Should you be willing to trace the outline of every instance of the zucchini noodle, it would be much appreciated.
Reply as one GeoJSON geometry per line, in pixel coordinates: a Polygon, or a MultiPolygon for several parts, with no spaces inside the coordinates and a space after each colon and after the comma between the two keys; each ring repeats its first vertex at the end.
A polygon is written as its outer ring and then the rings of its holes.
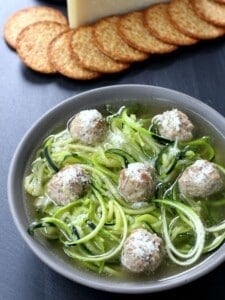
{"type": "Polygon", "coordinates": [[[163,239],[166,253],[166,259],[171,260],[175,265],[186,266],[192,265],[199,261],[205,253],[209,253],[219,247],[225,241],[225,191],[219,192],[214,196],[203,199],[199,198],[195,199],[182,195],[178,186],[178,181],[184,169],[193,164],[198,158],[213,162],[223,176],[225,176],[225,168],[216,161],[216,152],[209,136],[198,137],[188,142],[171,141],[159,135],[156,125],[149,116],[141,118],[132,108],[123,106],[114,114],[108,112],[105,119],[108,126],[108,131],[103,141],[95,145],[84,145],[72,139],[68,128],[47,137],[37,152],[31,165],[29,173],[24,180],[25,191],[31,196],[36,213],[34,221],[29,225],[28,232],[32,236],[37,230],[46,238],[55,240],[64,253],[80,265],[94,272],[120,277],[122,271],[120,258],[124,243],[129,234],[136,229],[143,228],[157,235],[163,239]],[[129,203],[120,193],[118,189],[119,172],[133,162],[143,162],[154,168],[155,194],[149,201],[138,203],[129,203]],[[85,194],[68,204],[62,206],[54,202],[47,193],[48,181],[63,168],[70,165],[76,165],[82,168],[90,177],[90,184],[85,194]]]}
{"type": "Polygon", "coordinates": [[[199,217],[195,212],[185,205],[181,203],[178,203],[174,201],[162,200],[155,200],[155,202],[163,204],[169,206],[173,207],[185,214],[189,221],[189,223],[192,223],[192,229],[196,236],[196,241],[193,247],[187,253],[183,253],[182,251],[176,249],[173,244],[170,237],[168,230],[167,220],[166,215],[166,211],[164,206],[162,206],[162,216],[163,232],[166,243],[166,247],[168,255],[173,261],[179,265],[188,265],[193,263],[199,258],[202,253],[204,247],[205,237],[205,232],[204,227],[199,217]],[[183,259],[183,261],[177,259],[177,257],[183,259]]]}

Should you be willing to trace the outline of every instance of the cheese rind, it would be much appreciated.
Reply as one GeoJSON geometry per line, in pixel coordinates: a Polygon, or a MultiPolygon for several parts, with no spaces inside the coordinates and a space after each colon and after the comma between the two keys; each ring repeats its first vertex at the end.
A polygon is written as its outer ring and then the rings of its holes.
{"type": "Polygon", "coordinates": [[[162,2],[166,2],[169,0],[128,0],[130,1],[124,0],[67,0],[67,10],[68,14],[69,24],[71,28],[76,28],[80,26],[92,23],[96,21],[101,18],[112,15],[122,14],[131,11],[142,9],[147,7],[155,3],[162,2]]]}

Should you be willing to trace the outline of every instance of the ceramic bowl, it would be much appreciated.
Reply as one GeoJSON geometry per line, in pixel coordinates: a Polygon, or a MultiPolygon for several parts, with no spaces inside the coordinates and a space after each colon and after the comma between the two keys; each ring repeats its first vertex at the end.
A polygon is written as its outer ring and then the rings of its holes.
{"type": "Polygon", "coordinates": [[[24,176],[36,150],[43,140],[47,136],[58,127],[66,124],[67,120],[75,113],[84,109],[97,108],[107,104],[111,104],[120,106],[129,104],[133,102],[148,105],[155,113],[176,107],[186,113],[193,121],[197,123],[199,128],[212,136],[217,148],[221,149],[219,154],[222,158],[225,147],[225,118],[213,109],[199,100],[177,91],[160,87],[132,84],[134,85],[117,85],[99,88],[87,91],[67,99],[51,109],[40,118],[30,129],[25,135],[16,150],[12,160],[8,177],[8,198],[12,215],[18,230],[27,244],[38,257],[51,268],[62,275],[76,282],[86,286],[101,290],[120,293],[150,293],[174,288],[190,282],[204,275],[214,269],[225,260],[225,244],[219,248],[202,261],[188,269],[179,272],[168,277],[153,279],[149,278],[137,281],[134,279],[116,279],[100,276],[81,269],[71,264],[69,260],[59,256],[54,252],[49,244],[32,237],[26,232],[30,221],[29,213],[26,208],[26,197],[23,186],[23,182],[24,176]]]}

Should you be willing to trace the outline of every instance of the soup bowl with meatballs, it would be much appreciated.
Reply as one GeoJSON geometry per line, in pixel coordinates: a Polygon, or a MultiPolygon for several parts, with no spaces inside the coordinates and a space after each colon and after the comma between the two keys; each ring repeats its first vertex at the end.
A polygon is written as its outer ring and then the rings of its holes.
{"type": "Polygon", "coordinates": [[[223,154],[225,149],[225,120],[223,116],[207,105],[198,100],[180,92],[163,88],[143,85],[115,85],[92,90],[73,96],[54,107],[39,119],[26,134],[18,146],[11,163],[8,181],[8,192],[10,208],[17,228],[28,245],[39,258],[54,270],[73,281],[100,290],[123,293],[149,293],[173,288],[190,282],[216,268],[225,258],[225,159],[223,154]]]}

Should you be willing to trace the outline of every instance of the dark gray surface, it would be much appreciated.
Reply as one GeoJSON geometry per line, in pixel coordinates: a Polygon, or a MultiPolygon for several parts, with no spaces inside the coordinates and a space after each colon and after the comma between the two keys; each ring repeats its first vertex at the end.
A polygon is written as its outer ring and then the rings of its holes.
{"type": "MultiPolygon", "coordinates": [[[[31,125],[35,121],[47,110],[68,97],[89,89],[102,86],[127,83],[140,83],[161,86],[179,90],[199,99],[208,104],[225,116],[225,103],[224,99],[225,83],[225,38],[212,41],[204,42],[192,47],[180,49],[175,53],[169,55],[152,57],[148,62],[137,64],[122,74],[115,75],[91,82],[81,82],[70,80],[60,76],[47,76],[38,74],[27,69],[21,62],[14,51],[7,47],[2,37],[0,43],[0,85],[1,89],[0,102],[0,127],[1,155],[0,176],[1,180],[0,187],[0,299],[12,300],[33,299],[104,299],[116,299],[118,295],[93,290],[72,282],[60,276],[43,264],[28,248],[18,233],[11,216],[7,201],[7,175],[10,162],[15,149],[21,138],[31,125]]],[[[158,299],[163,296],[171,296],[175,298],[194,297],[197,293],[206,299],[225,299],[225,263],[211,273],[196,281],[180,288],[157,294],[141,296],[144,299],[158,299]]],[[[18,9],[35,5],[54,4],[65,12],[65,7],[59,5],[60,1],[8,0],[1,6],[0,15],[1,30],[7,17],[18,9]]],[[[128,297],[134,299],[141,297],[134,295],[128,297]]]]}

